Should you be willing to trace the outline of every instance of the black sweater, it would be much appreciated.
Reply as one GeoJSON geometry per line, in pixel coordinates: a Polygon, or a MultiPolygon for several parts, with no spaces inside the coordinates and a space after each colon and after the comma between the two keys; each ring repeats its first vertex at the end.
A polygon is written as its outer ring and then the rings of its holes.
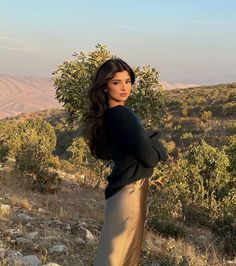
{"type": "Polygon", "coordinates": [[[165,161],[168,157],[166,151],[161,143],[158,139],[159,137],[156,131],[149,136],[148,135],[139,119],[132,109],[126,106],[119,105],[108,109],[105,112],[104,121],[107,143],[114,165],[111,173],[106,178],[108,184],[105,190],[105,199],[107,199],[117,192],[125,185],[140,179],[151,176],[153,172],[153,169],[160,160],[165,161]]]}

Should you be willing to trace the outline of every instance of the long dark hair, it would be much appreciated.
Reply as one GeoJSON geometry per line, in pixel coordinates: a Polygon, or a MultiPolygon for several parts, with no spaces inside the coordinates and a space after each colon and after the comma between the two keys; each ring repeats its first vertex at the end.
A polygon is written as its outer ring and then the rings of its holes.
{"type": "Polygon", "coordinates": [[[129,65],[121,59],[117,58],[112,58],[103,63],[97,70],[93,79],[92,84],[87,94],[87,98],[89,102],[88,109],[84,114],[82,118],[82,135],[85,139],[86,142],[89,147],[92,156],[98,159],[111,160],[111,155],[108,150],[106,143],[105,130],[103,124],[104,118],[104,114],[107,108],[109,108],[107,92],[103,91],[107,88],[107,82],[115,76],[116,72],[120,72],[126,70],[129,74],[131,80],[131,84],[133,84],[135,80],[135,75],[133,71],[129,65]]]}

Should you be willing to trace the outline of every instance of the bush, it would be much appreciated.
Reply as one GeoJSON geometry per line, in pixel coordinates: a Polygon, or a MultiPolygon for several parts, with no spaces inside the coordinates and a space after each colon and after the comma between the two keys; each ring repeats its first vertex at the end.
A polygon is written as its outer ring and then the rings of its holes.
{"type": "Polygon", "coordinates": [[[90,169],[96,176],[95,180],[93,180],[94,185],[98,185],[101,181],[104,181],[104,176],[108,175],[109,174],[111,169],[110,166],[110,161],[98,160],[94,159],[89,151],[89,149],[83,137],[82,136],[73,140],[71,146],[67,149],[71,154],[69,159],[69,163],[70,162],[75,165],[82,171],[86,168],[90,169]]]}
{"type": "Polygon", "coordinates": [[[224,150],[220,150],[207,144],[203,139],[199,145],[191,145],[188,152],[185,155],[180,153],[178,160],[173,162],[167,167],[156,167],[151,178],[151,183],[157,186],[150,205],[150,217],[158,217],[158,222],[162,222],[168,225],[168,221],[173,221],[179,223],[191,224],[195,223],[210,227],[214,226],[215,215],[218,211],[218,207],[222,199],[228,195],[234,186],[233,183],[233,178],[227,170],[229,163],[228,157],[224,150]],[[161,188],[155,184],[158,184],[158,179],[162,180],[163,185],[161,188]]]}
{"type": "Polygon", "coordinates": [[[184,142],[186,144],[190,144],[193,138],[193,134],[190,132],[185,132],[187,133],[183,133],[180,137],[184,142]]]}
{"type": "Polygon", "coordinates": [[[26,122],[22,126],[22,133],[20,136],[22,143],[16,155],[16,159],[15,170],[21,173],[22,176],[28,175],[34,177],[33,181],[34,184],[41,192],[45,184],[44,191],[49,191],[52,189],[45,187],[52,184],[55,180],[55,184],[57,184],[56,177],[54,174],[48,173],[49,162],[50,160],[51,154],[55,148],[56,142],[56,136],[53,127],[41,117],[33,119],[26,122]],[[48,181],[46,180],[48,177],[48,181]]]}
{"type": "Polygon", "coordinates": [[[219,204],[217,210],[215,214],[215,221],[213,229],[215,233],[219,238],[223,244],[224,250],[225,253],[231,256],[236,256],[236,190],[234,187],[229,193],[219,204]]]}
{"type": "Polygon", "coordinates": [[[236,137],[231,137],[230,140],[231,143],[230,144],[226,149],[226,152],[228,156],[230,164],[229,162],[229,165],[228,170],[234,175],[236,175],[236,137]]]}
{"type": "Polygon", "coordinates": [[[48,169],[44,169],[37,173],[37,175],[28,173],[24,176],[27,178],[32,189],[38,191],[42,193],[54,193],[60,189],[59,184],[60,184],[62,179],[59,176],[59,174],[48,169]]]}
{"type": "Polygon", "coordinates": [[[236,103],[232,102],[229,102],[225,104],[222,106],[222,111],[224,115],[235,115],[236,113],[236,103]]]}
{"type": "Polygon", "coordinates": [[[232,135],[236,134],[236,122],[231,122],[226,129],[229,134],[232,135]]]}
{"type": "Polygon", "coordinates": [[[185,107],[181,109],[181,114],[186,117],[186,115],[187,117],[189,113],[189,109],[186,107],[185,107]]]}
{"type": "Polygon", "coordinates": [[[212,116],[212,115],[211,111],[203,111],[201,115],[201,117],[202,121],[207,122],[212,116]]]}
{"type": "Polygon", "coordinates": [[[175,238],[175,239],[184,237],[186,234],[184,227],[175,222],[176,221],[165,219],[166,220],[162,220],[156,216],[151,218],[148,224],[148,226],[152,231],[157,232],[163,236],[166,237],[171,237],[175,238]]]}
{"type": "Polygon", "coordinates": [[[201,202],[208,201],[208,208],[211,209],[211,205],[215,196],[217,190],[221,189],[224,185],[230,181],[230,176],[227,170],[229,164],[229,160],[227,154],[223,151],[211,146],[202,139],[199,146],[191,145],[187,156],[188,160],[189,176],[189,180],[192,184],[192,193],[198,193],[199,195],[198,200],[201,202]]]}
{"type": "Polygon", "coordinates": [[[52,167],[56,169],[60,169],[61,167],[61,161],[59,157],[57,156],[53,156],[53,155],[49,157],[49,161],[48,162],[50,167],[52,167]]]}
{"type": "Polygon", "coordinates": [[[7,157],[9,153],[9,148],[6,142],[2,140],[0,140],[0,164],[2,164],[6,162],[7,161],[7,157]]]}
{"type": "Polygon", "coordinates": [[[9,157],[14,158],[16,154],[20,147],[21,143],[20,133],[21,131],[20,127],[21,123],[14,123],[6,121],[7,122],[1,123],[0,124],[0,139],[2,143],[1,145],[3,145],[1,147],[3,153],[7,151],[3,151],[4,150],[7,148],[8,151],[6,156],[9,157]]]}

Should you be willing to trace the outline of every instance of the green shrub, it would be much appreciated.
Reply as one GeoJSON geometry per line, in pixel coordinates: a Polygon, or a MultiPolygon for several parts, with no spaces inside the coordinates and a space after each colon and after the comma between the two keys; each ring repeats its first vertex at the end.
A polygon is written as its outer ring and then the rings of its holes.
{"type": "Polygon", "coordinates": [[[155,168],[151,181],[155,184],[160,178],[164,184],[160,189],[157,185],[150,206],[150,217],[158,217],[160,221],[167,223],[169,221],[175,221],[189,225],[194,223],[210,227],[212,227],[214,223],[214,213],[216,212],[221,200],[229,193],[234,186],[232,177],[227,170],[229,163],[228,157],[224,150],[221,150],[211,146],[202,140],[199,145],[191,145],[188,152],[185,154],[178,154],[178,160],[165,167],[164,166],[155,168]]]}
{"type": "Polygon", "coordinates": [[[73,140],[72,144],[68,147],[67,151],[68,151],[71,153],[69,161],[76,165],[77,166],[88,166],[93,160],[93,159],[89,151],[89,149],[83,137],[78,137],[73,140]]]}
{"type": "Polygon", "coordinates": [[[224,250],[225,253],[231,256],[236,256],[236,191],[235,186],[229,193],[219,204],[217,210],[215,214],[215,221],[214,225],[213,230],[215,233],[219,238],[223,244],[224,250]]]}
{"type": "Polygon", "coordinates": [[[226,129],[229,134],[232,135],[236,134],[236,122],[231,122],[226,129]]]}
{"type": "Polygon", "coordinates": [[[181,139],[191,139],[189,140],[193,139],[193,134],[191,132],[187,132],[181,135],[181,139]]]}
{"type": "Polygon", "coordinates": [[[95,180],[89,180],[93,183],[97,185],[102,181],[104,181],[104,177],[109,174],[111,169],[109,161],[99,160],[94,159],[89,151],[88,147],[83,137],[81,136],[82,137],[75,138],[72,143],[71,146],[69,146],[68,150],[71,154],[69,160],[72,163],[82,171],[86,168],[91,169],[89,170],[96,174],[95,180]]]}
{"type": "Polygon", "coordinates": [[[8,152],[7,153],[7,157],[14,158],[16,154],[20,147],[21,143],[20,133],[21,131],[20,127],[21,123],[14,123],[7,121],[0,123],[0,139],[2,142],[2,149],[5,149],[7,145],[8,152]]]}
{"type": "Polygon", "coordinates": [[[55,174],[48,173],[48,170],[51,154],[54,151],[56,143],[56,136],[53,127],[41,117],[37,117],[39,118],[32,119],[26,122],[22,126],[22,132],[20,136],[22,144],[17,152],[16,157],[15,170],[23,176],[27,175],[34,177],[33,183],[35,187],[42,191],[44,185],[45,191],[50,191],[52,190],[46,186],[53,183],[57,184],[57,179],[55,174]]]}
{"type": "Polygon", "coordinates": [[[191,145],[190,149],[188,153],[189,171],[189,181],[194,185],[192,189],[192,193],[200,193],[198,199],[202,202],[206,200],[208,203],[208,208],[211,209],[211,205],[215,196],[216,191],[224,186],[224,184],[230,182],[230,176],[227,170],[229,163],[229,159],[226,153],[216,148],[211,146],[202,139],[199,146],[191,145]],[[193,190],[198,189],[195,191],[193,190]]]}
{"type": "Polygon", "coordinates": [[[230,172],[234,175],[236,175],[236,136],[231,136],[230,141],[231,142],[229,146],[226,148],[226,152],[228,156],[229,160],[230,164],[229,162],[229,166],[228,168],[230,172]]]}
{"type": "Polygon", "coordinates": [[[170,220],[167,219],[163,220],[156,216],[151,218],[148,224],[148,226],[152,231],[157,232],[163,236],[166,237],[171,237],[175,238],[175,239],[184,237],[186,234],[186,233],[183,226],[179,224],[174,221],[170,220]]]}
{"type": "Polygon", "coordinates": [[[184,144],[188,145],[192,142],[193,138],[193,134],[191,132],[188,132],[184,133],[179,137],[183,140],[184,144]]]}
{"type": "Polygon", "coordinates": [[[9,153],[9,148],[6,142],[7,141],[0,140],[0,164],[2,164],[6,162],[7,161],[7,157],[9,153]]]}
{"type": "Polygon", "coordinates": [[[37,175],[31,173],[31,174],[28,173],[24,176],[27,178],[32,189],[38,191],[42,193],[54,193],[60,189],[59,183],[60,184],[62,179],[59,176],[59,174],[48,169],[43,169],[38,172],[37,175]]]}
{"type": "Polygon", "coordinates": [[[201,117],[202,121],[207,122],[212,116],[212,115],[211,111],[203,111],[201,115],[201,117]]]}
{"type": "Polygon", "coordinates": [[[185,107],[181,109],[181,113],[184,117],[188,116],[189,112],[189,109],[186,107],[185,107]]]}
{"type": "Polygon", "coordinates": [[[236,103],[232,102],[229,102],[225,104],[222,106],[222,111],[224,115],[232,115],[236,114],[236,103]]]}

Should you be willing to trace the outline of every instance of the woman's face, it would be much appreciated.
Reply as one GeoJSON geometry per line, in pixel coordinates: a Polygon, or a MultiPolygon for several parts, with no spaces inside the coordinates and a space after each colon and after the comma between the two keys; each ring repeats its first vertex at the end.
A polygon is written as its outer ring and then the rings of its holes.
{"type": "Polygon", "coordinates": [[[113,107],[117,105],[124,105],[125,102],[129,96],[131,91],[131,79],[128,72],[125,70],[124,70],[120,72],[116,72],[116,73],[112,79],[107,82],[107,93],[108,97],[109,107],[113,107]]]}

